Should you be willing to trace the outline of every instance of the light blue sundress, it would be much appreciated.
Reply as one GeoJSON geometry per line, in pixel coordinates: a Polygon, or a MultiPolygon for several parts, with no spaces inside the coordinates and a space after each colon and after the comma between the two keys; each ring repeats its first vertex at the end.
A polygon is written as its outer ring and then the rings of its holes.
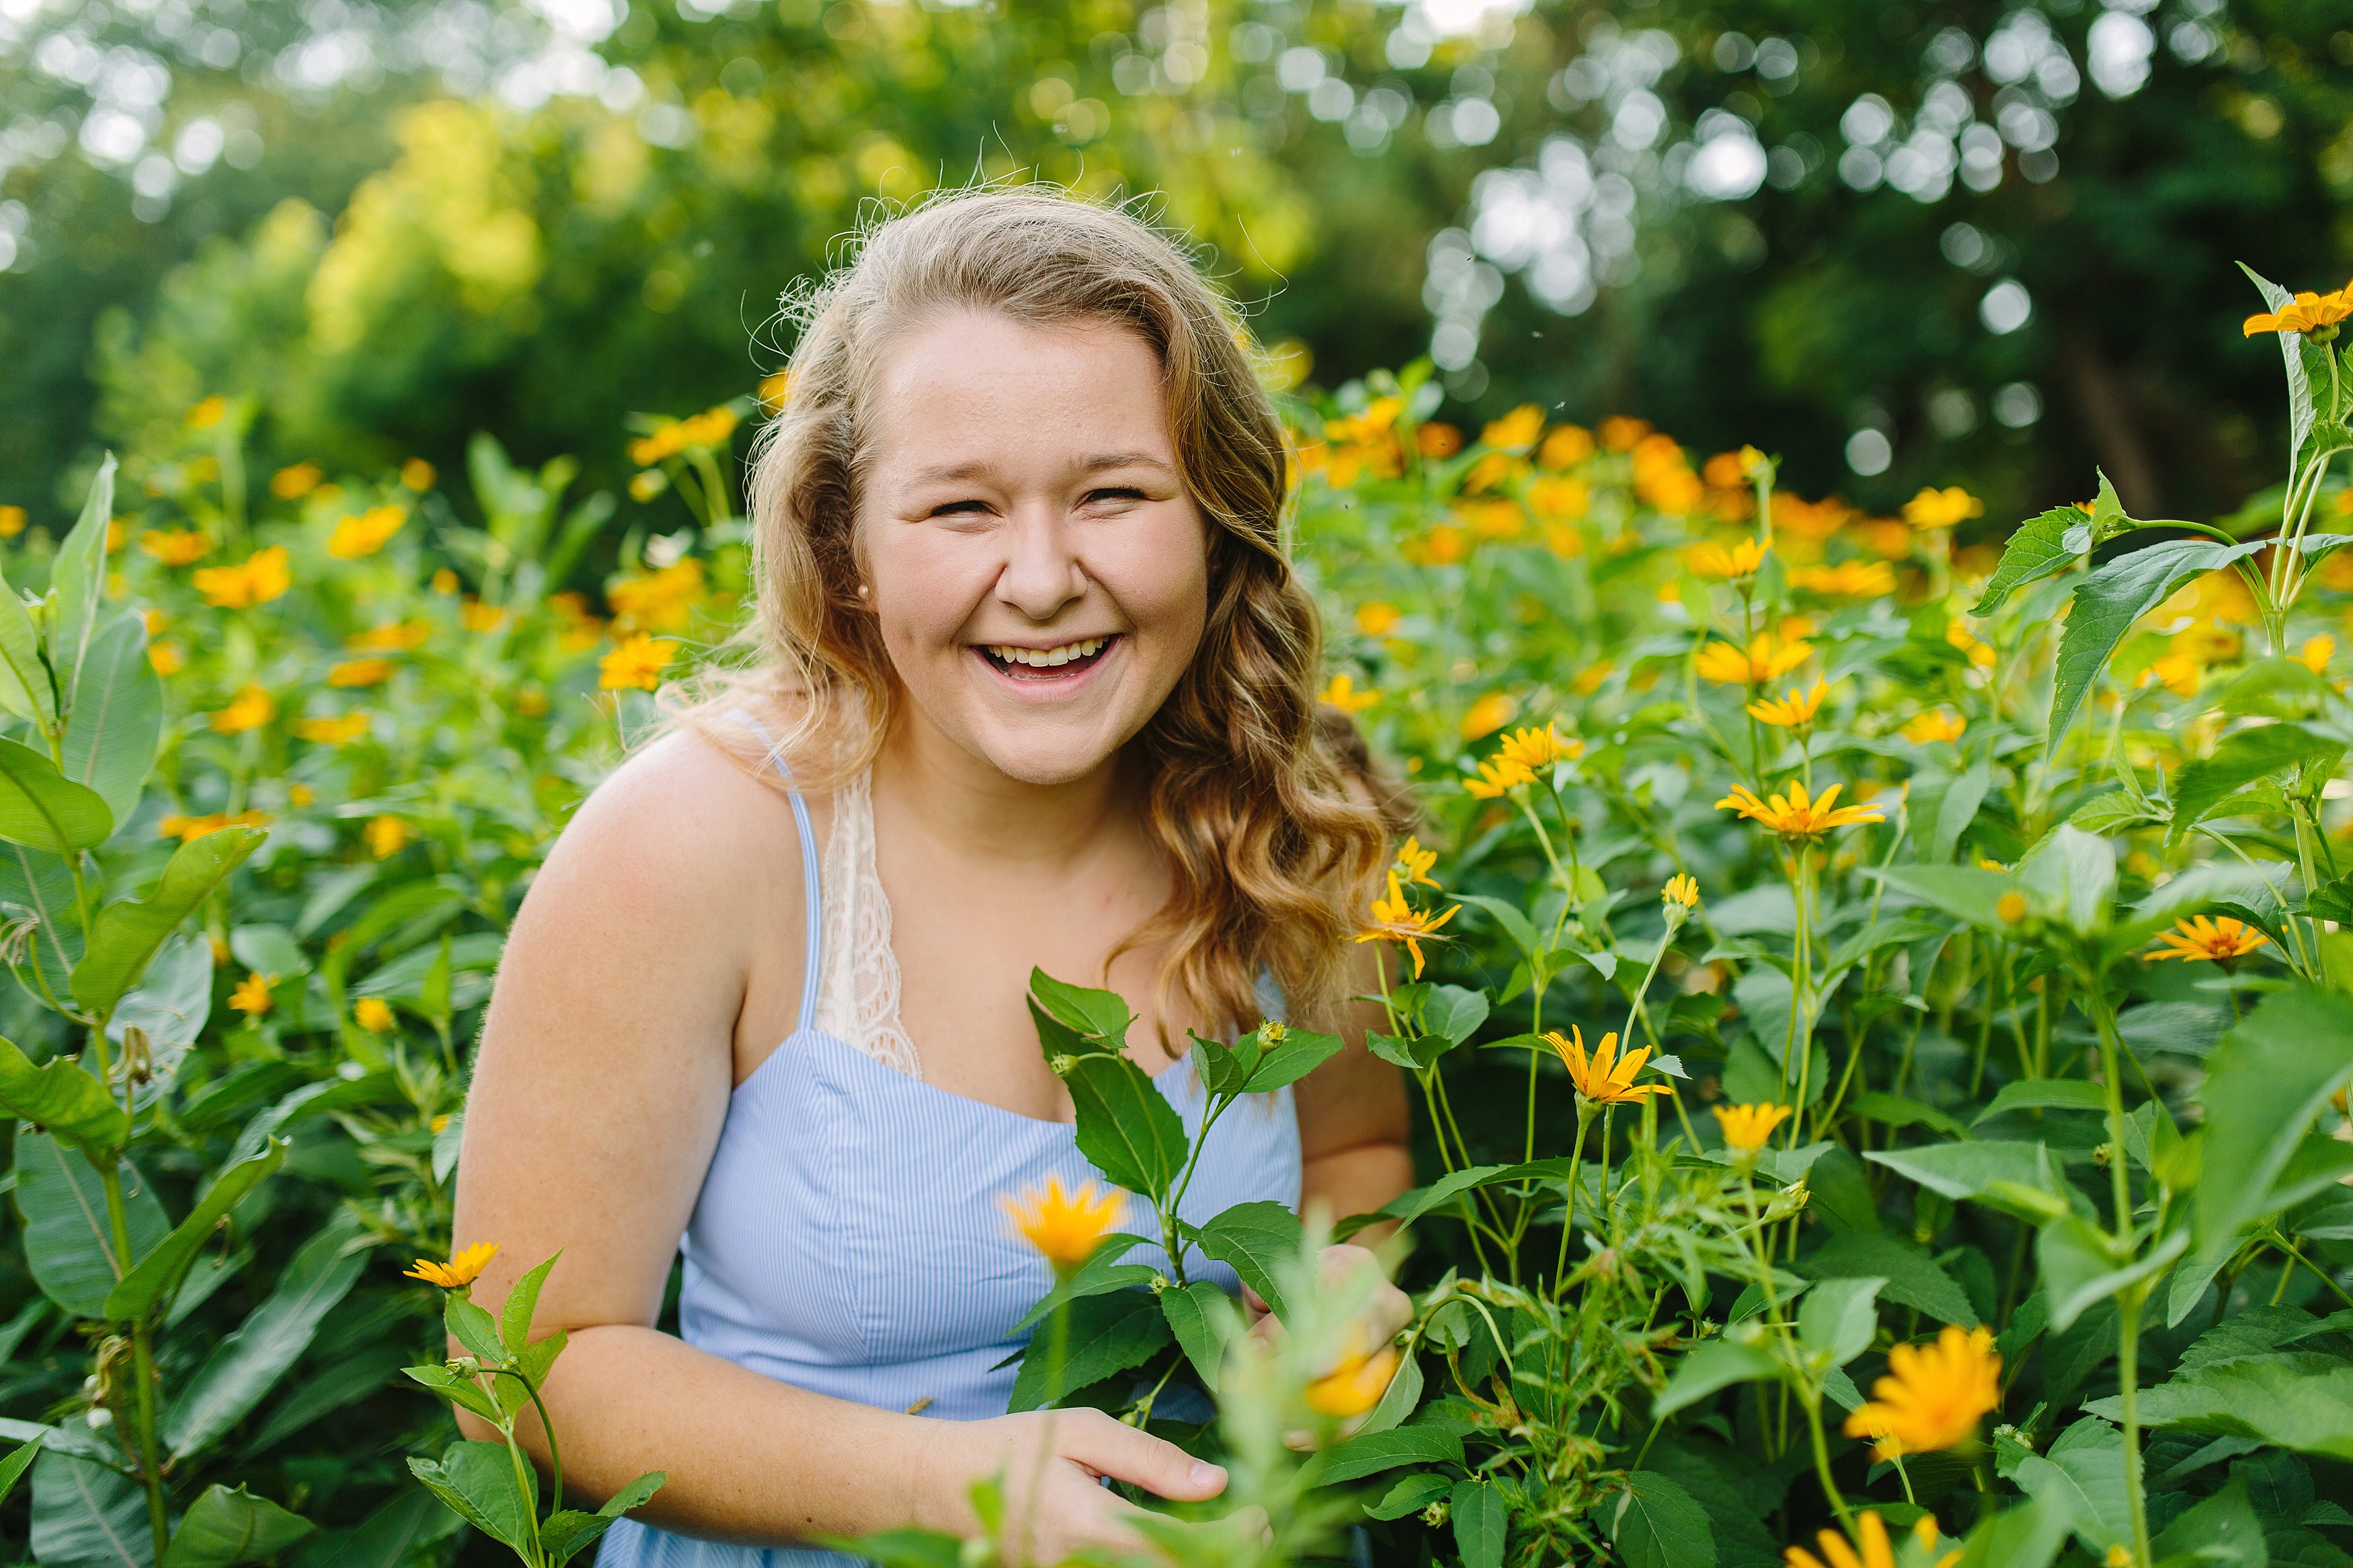
{"type": "MultiPolygon", "coordinates": [[[[820,862],[804,798],[790,796],[802,847],[809,934],[797,1027],[734,1092],[685,1237],[680,1326],[686,1342],[773,1378],[829,1396],[938,1419],[974,1420],[1005,1414],[1017,1371],[997,1366],[1022,1342],[1008,1331],[1052,1284],[1049,1266],[1013,1232],[998,1199],[1058,1173],[1068,1185],[1093,1176],[1068,1125],[1033,1119],[953,1093],[895,1070],[815,1025],[822,952],[820,862]]],[[[1295,1206],[1300,1198],[1302,1150],[1290,1089],[1219,1120],[1183,1209],[1199,1222],[1237,1203],[1271,1199],[1295,1206]]],[[[791,1542],[761,1547],[709,1542],[625,1519],[601,1542],[599,1568],[836,1568],[853,1560],[791,1542]]],[[[1154,1080],[1192,1131],[1199,1127],[1206,1093],[1191,1063],[1180,1059],[1154,1080]]],[[[1157,1249],[1137,1249],[1134,1262],[1166,1261],[1157,1249]]],[[[1206,1272],[1236,1289],[1229,1269],[1206,1272]]]]}

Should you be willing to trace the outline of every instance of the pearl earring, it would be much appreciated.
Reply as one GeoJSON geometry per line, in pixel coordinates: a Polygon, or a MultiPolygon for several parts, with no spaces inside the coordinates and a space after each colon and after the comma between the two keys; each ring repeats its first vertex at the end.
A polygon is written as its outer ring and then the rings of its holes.
{"type": "Polygon", "coordinates": [[[871,588],[868,584],[861,583],[857,587],[857,595],[862,600],[871,599],[871,588]]]}

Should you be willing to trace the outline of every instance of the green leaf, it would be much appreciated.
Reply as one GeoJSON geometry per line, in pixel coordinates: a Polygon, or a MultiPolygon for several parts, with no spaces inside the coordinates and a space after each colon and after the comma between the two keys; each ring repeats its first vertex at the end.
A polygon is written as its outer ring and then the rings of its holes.
{"type": "Polygon", "coordinates": [[[1966,1139],[1968,1135],[1966,1126],[1950,1114],[1918,1100],[1874,1090],[1857,1095],[1851,1103],[1855,1114],[1893,1128],[1921,1124],[1954,1139],[1966,1139]]]}
{"type": "Polygon", "coordinates": [[[1502,928],[1524,958],[1533,962],[1546,948],[1535,927],[1519,909],[1504,900],[1474,894],[1448,895],[1458,902],[1472,906],[1489,914],[1502,928]]]}
{"type": "Polygon", "coordinates": [[[2235,1479],[2221,1491],[2184,1511],[2152,1541],[2152,1554],[2160,1562],[2187,1561],[2225,1568],[2267,1568],[2272,1560],[2265,1541],[2265,1533],[2241,1480],[2235,1479]]]}
{"type": "Polygon", "coordinates": [[[35,721],[44,733],[54,728],[57,714],[55,692],[47,666],[42,658],[39,636],[24,604],[14,588],[0,578],[0,708],[18,718],[35,721]]]}
{"type": "MultiPolygon", "coordinates": [[[[2200,1367],[2138,1394],[2138,1416],[2143,1426],[2249,1439],[2284,1448],[2353,1462],[2353,1365],[2340,1356],[2311,1351],[2242,1357],[2200,1367]]],[[[2121,1420],[2121,1399],[2112,1397],[2087,1403],[2084,1409],[2112,1420],[2121,1420]]]]}
{"type": "Polygon", "coordinates": [[[1976,867],[1912,865],[1874,869],[1869,873],[1896,890],[1982,929],[1998,931],[2005,927],[1998,908],[2003,895],[2017,890],[2017,882],[2008,875],[1976,867]]]}
{"type": "Polygon", "coordinates": [[[188,1215],[108,1292],[105,1316],[119,1321],[137,1320],[168,1306],[200,1250],[215,1235],[230,1212],[282,1162],[289,1145],[285,1141],[272,1140],[259,1152],[224,1168],[188,1215]]]}
{"type": "Polygon", "coordinates": [[[2209,1058],[2207,1076],[2199,1091],[2205,1122],[2203,1164],[2193,1209],[2199,1256],[2210,1261],[2230,1249],[2243,1226],[2269,1210],[2274,1185],[2329,1097],[2353,1079],[2353,1001],[2338,994],[2299,988],[2271,994],[2231,1031],[2209,1058]]]}
{"type": "Polygon", "coordinates": [[[2023,1079],[2006,1084],[1975,1120],[1975,1125],[2013,1111],[2044,1109],[2102,1112],[2106,1109],[2105,1092],[2098,1086],[2079,1079],[2023,1079]]]}
{"type": "Polygon", "coordinates": [[[2068,1205],[2057,1190],[2042,1144],[1996,1141],[1972,1141],[1887,1151],[1867,1151],[1863,1156],[1948,1199],[1968,1199],[2038,1222],[2067,1210],[2068,1205]]]}
{"type": "Polygon", "coordinates": [[[1240,1095],[1261,1058],[1261,1048],[1258,1033],[1246,1034],[1230,1046],[1202,1037],[1187,1029],[1192,1042],[1193,1058],[1208,1089],[1216,1096],[1240,1095]]]}
{"type": "Polygon", "coordinates": [[[144,619],[135,611],[113,618],[93,639],[77,674],[72,707],[62,739],[63,773],[69,780],[90,788],[103,799],[116,823],[127,821],[135,807],[159,747],[163,713],[163,685],[149,658],[144,619]]]}
{"type": "MultiPolygon", "coordinates": [[[[1130,1290],[1079,1300],[1069,1304],[1068,1348],[1059,1380],[1062,1399],[1117,1373],[1139,1365],[1170,1342],[1170,1329],[1156,1298],[1150,1291],[1130,1290]]],[[[1015,1413],[1048,1407],[1055,1369],[1050,1366],[1055,1335],[1050,1323],[1034,1333],[1020,1363],[1008,1409],[1015,1413]]]]}
{"type": "Polygon", "coordinates": [[[1959,1568],[2049,1568],[2068,1540],[2071,1514],[2065,1505],[2030,1499],[2028,1503],[1983,1521],[1970,1534],[1959,1568]]]}
{"type": "Polygon", "coordinates": [[[443,1398],[493,1423],[503,1419],[503,1412],[499,1402],[472,1375],[453,1372],[445,1364],[438,1363],[404,1367],[403,1373],[413,1381],[443,1398]]]}
{"type": "Polygon", "coordinates": [[[1314,1456],[1299,1470],[1298,1480],[1303,1487],[1336,1485],[1408,1465],[1464,1464],[1462,1439],[1454,1430],[1440,1425],[1404,1426],[1383,1432],[1361,1434],[1345,1440],[1314,1456]]]}
{"type": "Polygon", "coordinates": [[[1447,1041],[1451,1046],[1459,1046],[1484,1023],[1491,1008],[1484,993],[1451,985],[1432,985],[1426,993],[1419,1010],[1419,1018],[1424,1030],[1447,1041]]]}
{"type": "Polygon", "coordinates": [[[1268,1048],[1243,1085],[1243,1092],[1270,1093],[1301,1079],[1344,1049],[1345,1042],[1339,1036],[1326,1035],[1294,1027],[1287,1027],[1283,1038],[1268,1048]]]}
{"type": "Polygon", "coordinates": [[[137,1257],[153,1248],[169,1234],[170,1224],[148,1181],[127,1158],[118,1167],[134,1259],[118,1259],[100,1173],[80,1151],[46,1133],[20,1130],[16,1140],[16,1201],[24,1223],[24,1246],[29,1270],[46,1296],[77,1318],[103,1319],[110,1292],[137,1257]]]}
{"type": "Polygon", "coordinates": [[[1374,1408],[1363,1417],[1358,1432],[1382,1432],[1399,1426],[1419,1408],[1425,1388],[1425,1375],[1419,1358],[1409,1351],[1402,1355],[1397,1369],[1374,1408]]]}
{"type": "Polygon", "coordinates": [[[1034,966],[1030,979],[1030,994],[1051,1016],[1070,1028],[1115,1050],[1121,1048],[1134,1016],[1122,997],[1111,991],[1084,988],[1060,982],[1034,966]]]}
{"type": "Polygon", "coordinates": [[[1395,1481],[1378,1501],[1366,1507],[1366,1515],[1373,1520],[1393,1521],[1422,1510],[1431,1503],[1449,1496],[1454,1483],[1441,1473],[1424,1472],[1405,1477],[1395,1481]]]}
{"type": "Polygon", "coordinates": [[[130,1121],[98,1079],[74,1061],[60,1057],[36,1068],[13,1043],[0,1038],[0,1105],[20,1119],[47,1129],[79,1144],[98,1149],[118,1149],[130,1140],[130,1121]]]}
{"type": "Polygon", "coordinates": [[[448,1291],[443,1296],[445,1330],[485,1367],[496,1368],[507,1365],[510,1359],[501,1338],[497,1321],[483,1308],[458,1291],[448,1291]]]}
{"type": "Polygon", "coordinates": [[[468,1523],[519,1552],[525,1552],[536,1510],[536,1476],[531,1465],[518,1466],[503,1444],[462,1440],[452,1444],[438,1462],[411,1457],[407,1463],[415,1477],[468,1523]]]}
{"type": "Polygon", "coordinates": [[[548,1274],[561,1256],[561,1250],[520,1278],[507,1295],[501,1315],[499,1332],[500,1341],[510,1354],[519,1354],[531,1342],[531,1328],[536,1304],[548,1274]]]}
{"type": "Polygon", "coordinates": [[[1869,1348],[1877,1331],[1876,1298],[1887,1281],[1880,1278],[1834,1278],[1824,1279],[1803,1298],[1799,1312],[1799,1341],[1808,1352],[1830,1357],[1832,1365],[1843,1366],[1869,1348]]]}
{"type": "Polygon", "coordinates": [[[171,858],[147,899],[112,902],[98,911],[89,949],[71,972],[74,998],[93,1014],[106,1016],[125,993],[139,983],[154,953],[181,921],[193,911],[268,836],[261,828],[239,826],[223,828],[184,843],[171,858]]]}
{"type": "Polygon", "coordinates": [[[2018,866],[2017,879],[2039,911],[2061,920],[2076,933],[2087,935],[2104,929],[2108,922],[2116,879],[2115,851],[2108,840],[2063,823],[2031,849],[2018,866]]]}
{"type": "Polygon", "coordinates": [[[1105,1237],[1084,1264],[1066,1280],[1060,1280],[1008,1331],[1008,1337],[1020,1337],[1048,1315],[1061,1301],[1122,1289],[1148,1286],[1157,1271],[1149,1265],[1123,1263],[1120,1259],[1137,1246],[1146,1245],[1144,1237],[1124,1233],[1113,1233],[1105,1237]]]}
{"type": "Polygon", "coordinates": [[[364,1250],[345,1251],[355,1239],[352,1226],[339,1219],[322,1229],[297,1252],[274,1291],[235,1331],[220,1342],[167,1408],[163,1424],[164,1439],[174,1459],[183,1459],[209,1445],[251,1410],[310,1343],[324,1317],[339,1304],[361,1274],[366,1259],[364,1250]]]}
{"type": "Polygon", "coordinates": [[[153,1538],[143,1489],[128,1477],[105,1465],[45,1448],[33,1469],[30,1550],[41,1568],[154,1568],[153,1538]]]}
{"type": "Polygon", "coordinates": [[[1209,1258],[1231,1267],[1245,1284],[1257,1292],[1279,1319],[1288,1315],[1278,1279],[1282,1266],[1299,1257],[1303,1244],[1303,1228],[1299,1218],[1284,1205],[1272,1201],[1258,1201],[1229,1206],[1201,1226],[1181,1221],[1183,1233],[1209,1258]]]}
{"type": "Polygon", "coordinates": [[[359,1524],[347,1530],[329,1530],[312,1537],[295,1560],[295,1568],[409,1568],[421,1549],[462,1527],[460,1521],[422,1488],[403,1488],[359,1524]]]}
{"type": "Polygon", "coordinates": [[[2294,722],[2274,722],[2232,731],[2218,743],[2211,755],[2184,762],[2176,775],[2173,789],[2174,809],[2169,841],[2178,842],[2187,831],[2245,785],[2304,763],[2342,754],[2343,743],[2324,738],[2294,722]]]}
{"type": "MultiPolygon", "coordinates": [[[[1626,1490],[1616,1503],[1610,1532],[1627,1568],[1714,1568],[1718,1560],[1713,1529],[1704,1510],[1678,1482],[1656,1471],[1638,1470],[1627,1478],[1626,1490]]],[[[1601,1508],[1613,1506],[1606,1498],[1601,1508]]]]}
{"type": "Polygon", "coordinates": [[[1502,1568],[1508,1528],[1507,1510],[1498,1486],[1482,1478],[1472,1478],[1457,1483],[1452,1489],[1450,1509],[1453,1536],[1463,1568],[1502,1568]]]}
{"type": "Polygon", "coordinates": [[[541,1527],[541,1542],[553,1568],[557,1568],[598,1540],[615,1521],[647,1502],[666,1481],[665,1471],[644,1474],[615,1494],[594,1515],[568,1509],[553,1514],[541,1527]]]}
{"type": "Polygon", "coordinates": [[[1780,1363],[1759,1347],[1721,1338],[1704,1341],[1683,1357],[1667,1386],[1652,1403],[1653,1418],[1667,1416],[1737,1383],[1778,1380],[1786,1374],[1780,1363]]]}
{"type": "Polygon", "coordinates": [[[2174,1230],[2147,1253],[2137,1256],[2116,1249],[2105,1231],[2072,1212],[2043,1225],[2038,1237],[2037,1253],[2052,1331],[2064,1331],[2085,1310],[2132,1284],[2162,1272],[2189,1248],[2190,1236],[2187,1228],[2174,1230]]]}
{"type": "Polygon", "coordinates": [[[1989,760],[1981,757],[1953,781],[1939,803],[1927,849],[1927,858],[1939,863],[1949,860],[1961,837],[1973,822],[1993,782],[1989,760]]]}
{"type": "Polygon", "coordinates": [[[216,1483],[207,1489],[190,1508],[172,1537],[162,1568],[228,1568],[234,1564],[267,1562],[313,1532],[314,1525],[268,1500],[252,1495],[242,1484],[234,1489],[216,1483]]]}
{"type": "Polygon", "coordinates": [[[384,1389],[403,1369],[409,1351],[394,1345],[383,1344],[357,1352],[303,1378],[285,1397],[276,1403],[265,1423],[243,1447],[237,1458],[246,1463],[314,1422],[384,1389]]]}
{"type": "Polygon", "coordinates": [[[1979,618],[1993,614],[2012,593],[2027,584],[2060,574],[2074,564],[2091,547],[2091,518],[2073,505],[2054,508],[2023,522],[2010,537],[1997,568],[1969,614],[1979,618]]]}
{"type": "Polygon", "coordinates": [[[1062,1076],[1075,1103],[1077,1147],[1089,1162],[1114,1184],[1155,1204],[1164,1200],[1189,1150],[1182,1120],[1147,1075],[1124,1057],[1106,1052],[1068,1058],[1062,1076]]]}
{"type": "Polygon", "coordinates": [[[2012,1478],[2030,1497],[2063,1513],[2076,1535],[2096,1562],[2113,1546],[2130,1543],[2132,1537],[2126,1479],[2122,1432],[2102,1420],[2093,1419],[2075,1422],[2052,1444],[2047,1455],[2025,1454],[2019,1462],[2012,1478]]]}
{"type": "Polygon", "coordinates": [[[0,1501],[5,1500],[25,1471],[33,1464],[40,1450],[45,1436],[36,1436],[25,1441],[0,1461],[0,1501]]]}
{"type": "Polygon", "coordinates": [[[1214,1394],[1218,1390],[1222,1368],[1225,1331],[1234,1326],[1231,1300],[1214,1285],[1198,1281],[1183,1288],[1172,1288],[1159,1294],[1160,1306],[1177,1343],[1206,1390],[1214,1394]]]}
{"type": "MultiPolygon", "coordinates": [[[[2290,475],[2298,472],[2303,447],[2314,426],[2316,413],[2313,388],[2315,379],[2306,360],[2309,349],[2301,333],[2283,331],[2277,334],[2283,353],[2289,395],[2290,428],[2290,475]]],[[[2273,315],[2293,301],[2293,293],[2273,283],[2241,262],[2241,269],[2255,285],[2273,315]]]]}
{"type": "Polygon", "coordinates": [[[112,508],[116,461],[110,451],[94,478],[77,523],[58,548],[51,571],[52,616],[49,657],[61,691],[72,692],[78,669],[93,636],[104,590],[106,544],[112,508]]]}
{"type": "Polygon", "coordinates": [[[114,819],[104,800],[95,792],[65,777],[47,757],[16,742],[0,738],[0,838],[64,857],[101,843],[112,833],[114,819]]]}
{"type": "Polygon", "coordinates": [[[2062,640],[2055,671],[2053,705],[2045,747],[2046,755],[2054,755],[2091,686],[2130,626],[2189,580],[2207,572],[2221,569],[2267,546],[2263,539],[2227,546],[2206,539],[2164,541],[2124,555],[2092,572],[2076,587],[2062,640]]]}

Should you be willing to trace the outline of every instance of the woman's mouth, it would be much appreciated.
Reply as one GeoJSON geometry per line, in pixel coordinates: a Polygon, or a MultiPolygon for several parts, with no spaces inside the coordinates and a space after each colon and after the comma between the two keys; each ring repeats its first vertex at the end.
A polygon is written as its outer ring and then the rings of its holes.
{"type": "Polygon", "coordinates": [[[975,645],[974,650],[998,676],[1025,685],[1072,680],[1100,665],[1119,640],[1119,634],[1077,639],[1052,647],[1036,647],[1007,644],[975,645]]]}

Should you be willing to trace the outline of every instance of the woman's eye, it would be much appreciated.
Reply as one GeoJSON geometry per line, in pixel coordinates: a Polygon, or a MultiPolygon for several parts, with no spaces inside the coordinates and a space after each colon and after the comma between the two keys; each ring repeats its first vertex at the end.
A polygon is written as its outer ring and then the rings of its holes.
{"type": "Polygon", "coordinates": [[[985,512],[987,509],[987,503],[977,499],[967,499],[940,505],[934,508],[928,515],[934,516],[957,513],[985,512]]]}
{"type": "Polygon", "coordinates": [[[1145,499],[1144,493],[1140,489],[1131,487],[1114,487],[1095,489],[1090,492],[1086,499],[1091,501],[1103,500],[1140,501],[1145,499]]]}

